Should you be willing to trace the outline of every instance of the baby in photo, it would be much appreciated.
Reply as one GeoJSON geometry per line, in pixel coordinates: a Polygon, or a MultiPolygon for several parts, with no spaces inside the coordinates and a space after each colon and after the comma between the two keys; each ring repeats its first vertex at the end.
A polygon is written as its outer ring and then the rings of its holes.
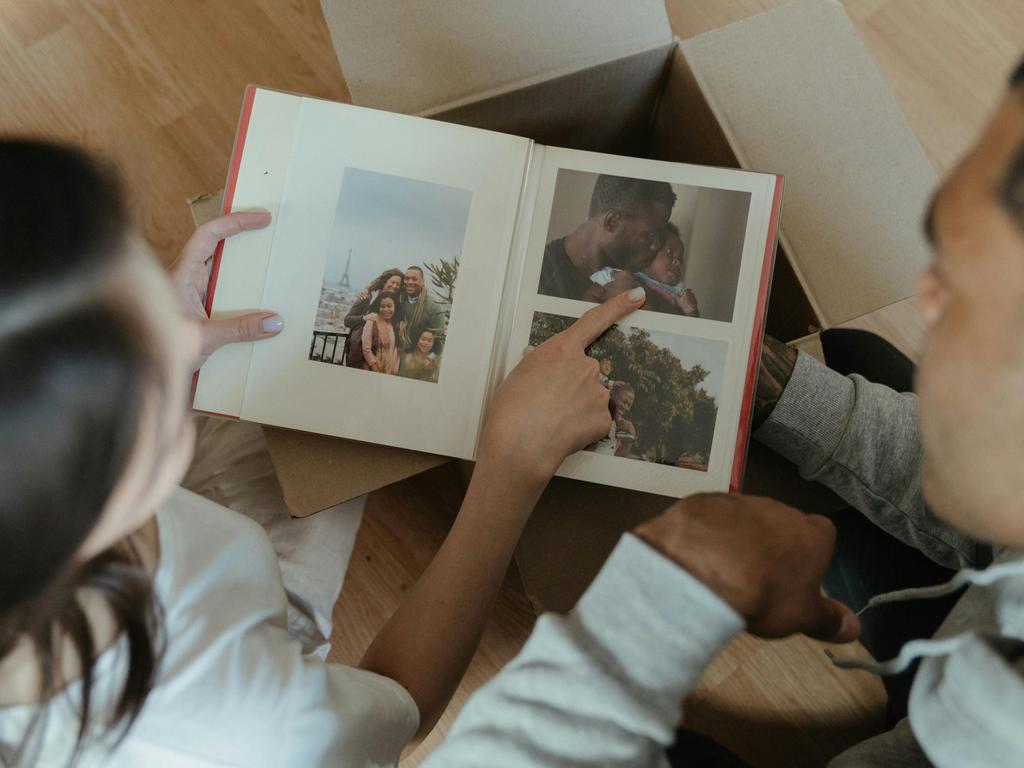
{"type": "Polygon", "coordinates": [[[678,227],[669,221],[660,235],[660,244],[651,262],[640,271],[632,272],[607,266],[591,275],[591,280],[604,288],[606,296],[613,296],[639,286],[644,287],[647,297],[644,309],[693,317],[700,317],[696,294],[681,281],[683,271],[685,247],[681,239],[678,227]]]}

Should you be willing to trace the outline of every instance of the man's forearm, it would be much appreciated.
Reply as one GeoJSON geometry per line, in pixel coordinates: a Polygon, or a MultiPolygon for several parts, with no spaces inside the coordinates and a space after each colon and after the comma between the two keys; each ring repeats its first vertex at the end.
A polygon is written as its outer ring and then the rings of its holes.
{"type": "Polygon", "coordinates": [[[765,335],[760,363],[759,374],[756,391],[752,424],[752,430],[757,430],[768,418],[781,397],[792,375],[798,356],[798,351],[769,335],[765,335]]]}
{"type": "Polygon", "coordinates": [[[473,656],[523,528],[547,481],[542,477],[526,479],[485,454],[481,455],[456,522],[436,556],[368,649],[359,666],[396,680],[410,692],[420,711],[421,721],[418,738],[429,732],[446,707],[473,656]]]}
{"type": "Polygon", "coordinates": [[[742,618],[707,588],[636,537],[626,535],[572,614],[565,617],[548,614],[540,618],[523,651],[475,695],[463,710],[445,742],[428,759],[424,766],[457,768],[498,763],[509,768],[551,766],[652,765],[656,755],[670,745],[681,716],[681,701],[693,688],[713,654],[742,628],[742,618]]]}
{"type": "Polygon", "coordinates": [[[824,484],[890,534],[916,548],[935,561],[950,568],[984,565],[991,559],[991,549],[968,538],[934,516],[925,505],[921,487],[921,448],[915,395],[899,393],[881,385],[869,383],[860,376],[843,376],[808,356],[799,355],[783,393],[773,404],[773,410],[753,437],[797,465],[802,477],[824,484]]]}

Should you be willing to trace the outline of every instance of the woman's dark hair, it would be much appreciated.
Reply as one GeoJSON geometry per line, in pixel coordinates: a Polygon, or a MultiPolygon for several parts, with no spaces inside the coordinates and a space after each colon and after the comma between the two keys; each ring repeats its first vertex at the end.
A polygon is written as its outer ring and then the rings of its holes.
{"type": "Polygon", "coordinates": [[[98,521],[135,448],[146,382],[157,382],[156,367],[137,331],[139,320],[108,288],[112,269],[126,257],[127,217],[115,177],[93,159],[73,148],[27,140],[0,140],[0,371],[0,580],[0,660],[25,642],[34,650],[41,681],[39,708],[20,744],[0,744],[0,761],[33,762],[32,752],[41,747],[48,701],[64,686],[59,664],[59,643],[70,640],[80,666],[80,722],[72,762],[96,727],[126,731],[141,710],[154,679],[159,652],[157,646],[158,618],[149,578],[134,551],[123,543],[85,562],[76,554],[98,521]],[[109,723],[90,723],[94,657],[100,650],[78,596],[84,588],[102,596],[119,626],[128,650],[128,667],[109,723]]]}
{"type": "Polygon", "coordinates": [[[400,269],[392,268],[384,271],[374,280],[373,280],[369,286],[371,290],[382,290],[387,281],[392,277],[397,275],[400,278],[405,278],[403,273],[400,269]]]}

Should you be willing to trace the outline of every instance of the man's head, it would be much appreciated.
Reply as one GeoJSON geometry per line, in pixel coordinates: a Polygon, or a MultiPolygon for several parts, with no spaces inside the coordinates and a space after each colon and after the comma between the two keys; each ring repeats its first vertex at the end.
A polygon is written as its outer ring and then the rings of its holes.
{"type": "Polygon", "coordinates": [[[411,296],[418,296],[422,291],[424,284],[424,277],[422,269],[417,266],[409,266],[406,271],[403,280],[406,293],[411,296]]]}
{"type": "Polygon", "coordinates": [[[677,197],[668,183],[606,175],[599,175],[592,193],[589,217],[599,225],[601,251],[608,265],[631,271],[640,271],[649,264],[662,244],[663,231],[677,197]]]}
{"type": "Polygon", "coordinates": [[[967,533],[992,542],[1024,547],[1024,496],[1019,475],[1024,458],[1024,62],[1012,78],[1009,92],[981,137],[941,186],[926,217],[926,229],[934,249],[934,261],[919,283],[919,302],[927,331],[917,382],[924,449],[923,484],[926,498],[937,514],[967,533]]]}
{"type": "Polygon", "coordinates": [[[611,375],[613,368],[612,359],[605,357],[599,360],[600,372],[606,377],[611,375]]]}

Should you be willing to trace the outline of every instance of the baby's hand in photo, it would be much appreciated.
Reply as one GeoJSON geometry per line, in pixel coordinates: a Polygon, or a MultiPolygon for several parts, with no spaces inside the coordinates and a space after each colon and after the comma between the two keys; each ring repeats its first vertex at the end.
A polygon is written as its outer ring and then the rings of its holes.
{"type": "Polygon", "coordinates": [[[696,296],[692,289],[686,288],[676,301],[677,305],[684,315],[692,316],[699,314],[699,309],[696,296]]]}
{"type": "Polygon", "coordinates": [[[565,457],[608,434],[611,423],[608,390],[598,381],[599,363],[586,355],[586,350],[604,331],[643,304],[646,295],[641,287],[614,297],[587,312],[566,330],[553,336],[525,356],[500,386],[484,431],[480,459],[498,461],[510,471],[519,472],[527,479],[548,481],[565,457]]]}

